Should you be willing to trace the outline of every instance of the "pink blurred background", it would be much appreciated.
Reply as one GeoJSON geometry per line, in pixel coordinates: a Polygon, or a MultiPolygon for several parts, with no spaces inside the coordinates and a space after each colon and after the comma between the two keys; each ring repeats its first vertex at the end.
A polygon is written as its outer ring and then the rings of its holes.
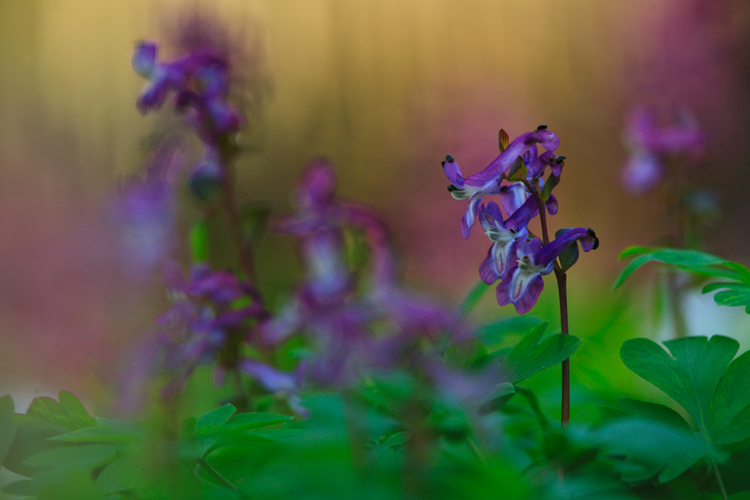
{"type": "MultiPolygon", "coordinates": [[[[708,231],[708,249],[748,264],[746,223],[750,212],[745,193],[750,177],[744,152],[748,146],[750,62],[750,3],[738,0],[633,0],[628,2],[477,0],[423,0],[195,1],[12,0],[0,3],[0,304],[0,393],[47,394],[65,388],[94,399],[115,379],[125,348],[146,334],[165,301],[158,279],[136,283],[125,275],[106,207],[118,183],[144,165],[143,141],[161,118],[140,116],[133,104],[143,82],[129,66],[134,43],[141,39],[167,40],[187,13],[198,12],[226,22],[228,32],[267,63],[258,67],[274,84],[253,132],[242,138],[252,152],[238,163],[240,200],[270,199],[276,211],[288,211],[295,178],[310,157],[324,153],[339,169],[341,195],[377,207],[392,227],[407,282],[445,299],[456,300],[474,283],[488,244],[479,233],[467,241],[460,238],[458,222],[466,204],[450,199],[439,163],[450,152],[468,174],[482,169],[497,153],[497,129],[504,128],[512,137],[545,123],[562,138],[559,152],[569,158],[558,194],[560,213],[552,219],[553,227],[590,226],[598,232],[602,248],[580,260],[570,280],[573,294],[607,296],[620,265],[615,256],[628,244],[652,244],[668,229],[663,207],[655,197],[630,198],[619,187],[619,171],[627,153],[622,144],[623,117],[631,106],[643,103],[663,113],[680,106],[691,108],[710,139],[704,181],[721,195],[723,222],[708,231]]],[[[258,249],[262,282],[275,293],[296,282],[298,266],[290,240],[269,234],[258,249]]],[[[483,316],[511,313],[488,304],[483,316]]]]}

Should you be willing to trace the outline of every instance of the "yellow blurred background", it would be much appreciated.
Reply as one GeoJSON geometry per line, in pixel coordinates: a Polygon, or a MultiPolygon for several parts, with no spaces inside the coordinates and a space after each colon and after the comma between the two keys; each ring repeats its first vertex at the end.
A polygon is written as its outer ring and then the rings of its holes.
{"type": "MultiPolygon", "coordinates": [[[[513,137],[545,123],[562,138],[558,153],[568,157],[561,185],[556,190],[561,210],[552,220],[553,228],[586,226],[594,228],[602,241],[600,249],[581,258],[569,281],[580,302],[607,295],[618,268],[617,254],[628,244],[653,244],[668,230],[663,204],[654,197],[630,198],[620,189],[620,168],[627,154],[622,144],[623,117],[630,107],[643,103],[664,112],[682,105],[691,108],[710,139],[704,180],[722,196],[723,222],[708,231],[708,250],[748,263],[746,226],[750,209],[746,203],[750,65],[750,3],[738,0],[631,0],[626,2],[579,0],[230,0],[217,1],[1,0],[0,15],[0,393],[43,394],[65,388],[91,398],[113,381],[125,349],[146,334],[164,302],[158,282],[135,286],[123,278],[105,208],[118,183],[144,166],[143,142],[161,118],[139,115],[134,102],[144,81],[131,70],[132,47],[140,39],[169,40],[183,18],[198,13],[223,23],[237,44],[246,44],[264,64],[243,71],[263,70],[274,86],[254,129],[242,139],[250,151],[238,164],[240,200],[270,200],[277,212],[287,211],[296,177],[311,156],[327,155],[338,168],[341,196],[377,207],[393,230],[407,283],[445,299],[456,300],[474,283],[488,244],[480,233],[463,241],[457,224],[466,205],[449,197],[440,162],[447,153],[454,155],[467,175],[483,168],[497,153],[497,130],[503,127],[513,137]]],[[[296,282],[298,267],[290,240],[270,234],[258,248],[262,282],[279,290],[296,282]]],[[[486,316],[509,313],[487,304],[486,316]]]]}

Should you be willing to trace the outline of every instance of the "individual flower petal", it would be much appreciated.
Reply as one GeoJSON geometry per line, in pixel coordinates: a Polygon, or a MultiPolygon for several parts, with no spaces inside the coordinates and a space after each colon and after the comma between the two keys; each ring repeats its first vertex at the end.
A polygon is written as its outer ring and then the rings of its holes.
{"type": "Polygon", "coordinates": [[[467,209],[464,215],[461,219],[461,233],[463,238],[469,238],[471,229],[476,219],[481,201],[480,197],[475,195],[468,201],[467,209]]]}
{"type": "Polygon", "coordinates": [[[323,158],[317,158],[308,164],[297,189],[297,201],[302,209],[319,210],[329,207],[333,200],[337,181],[335,171],[329,162],[323,158]]]}
{"type": "Polygon", "coordinates": [[[516,212],[527,200],[531,195],[522,182],[518,182],[511,184],[502,186],[500,190],[500,197],[503,208],[509,216],[516,212]]]}
{"type": "Polygon", "coordinates": [[[532,309],[536,303],[544,287],[544,283],[543,279],[539,273],[525,273],[516,268],[510,278],[500,283],[496,290],[496,294],[499,305],[506,305],[512,303],[515,309],[518,314],[524,314],[532,309]]]}
{"type": "Polygon", "coordinates": [[[491,202],[479,212],[480,221],[487,235],[493,243],[484,262],[480,266],[480,276],[486,284],[491,284],[503,276],[507,268],[506,263],[510,252],[512,242],[518,240],[525,240],[529,234],[525,227],[509,227],[502,219],[502,213],[497,203],[491,202]]]}
{"type": "Polygon", "coordinates": [[[534,262],[542,266],[553,264],[554,261],[566,247],[579,240],[582,248],[586,252],[598,248],[599,241],[592,229],[580,227],[573,229],[569,229],[553,241],[541,248],[534,258],[534,262]]]}
{"type": "Polygon", "coordinates": [[[527,179],[539,178],[543,176],[545,171],[548,166],[552,167],[556,165],[557,155],[550,151],[546,151],[537,157],[532,161],[526,163],[528,172],[527,179]]]}
{"type": "Polygon", "coordinates": [[[150,80],[157,65],[156,61],[157,61],[158,48],[156,44],[152,42],[142,41],[137,45],[133,55],[132,64],[135,71],[141,76],[150,80]]]}
{"type": "Polygon", "coordinates": [[[558,204],[557,200],[555,196],[551,194],[547,201],[545,203],[547,208],[547,212],[551,215],[555,215],[557,213],[558,209],[558,204]]]}
{"type": "Polygon", "coordinates": [[[463,187],[464,181],[460,168],[458,164],[455,160],[452,155],[447,155],[445,159],[442,163],[443,168],[445,174],[453,185],[459,188],[463,187]]]}

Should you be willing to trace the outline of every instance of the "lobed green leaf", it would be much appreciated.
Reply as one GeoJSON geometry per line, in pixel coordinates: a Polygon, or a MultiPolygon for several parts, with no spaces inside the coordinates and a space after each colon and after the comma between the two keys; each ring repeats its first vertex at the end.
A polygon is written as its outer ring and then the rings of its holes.
{"type": "Polygon", "coordinates": [[[556,334],[550,336],[540,343],[541,338],[549,323],[545,322],[532,329],[510,352],[504,362],[504,367],[509,370],[512,382],[517,383],[545,369],[560,363],[569,357],[577,348],[581,341],[578,337],[566,334],[556,334]]]}

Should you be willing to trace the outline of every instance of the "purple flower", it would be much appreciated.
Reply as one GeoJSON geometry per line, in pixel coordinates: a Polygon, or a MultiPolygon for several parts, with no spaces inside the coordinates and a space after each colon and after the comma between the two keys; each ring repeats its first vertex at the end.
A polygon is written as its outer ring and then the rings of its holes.
{"type": "Polygon", "coordinates": [[[486,257],[479,269],[481,279],[487,284],[491,284],[505,275],[507,262],[511,251],[512,243],[517,240],[525,241],[528,236],[528,231],[525,226],[518,230],[508,227],[503,220],[503,216],[499,206],[495,202],[491,202],[480,211],[480,222],[486,234],[493,243],[489,249],[486,257]]]}
{"type": "Polygon", "coordinates": [[[622,182],[625,189],[633,194],[642,194],[660,185],[665,175],[664,163],[672,154],[687,153],[693,161],[703,148],[705,143],[705,136],[691,115],[683,110],[671,125],[659,126],[653,113],[645,107],[637,107],[631,111],[627,120],[625,135],[625,143],[630,152],[622,173],[622,182]]]}
{"type": "Polygon", "coordinates": [[[529,311],[536,303],[544,287],[542,276],[551,273],[554,268],[554,261],[566,247],[580,240],[582,249],[587,252],[598,247],[598,240],[593,230],[585,228],[578,228],[569,230],[547,245],[543,245],[537,237],[528,241],[522,240],[515,240],[512,244],[509,257],[506,263],[506,272],[496,289],[498,304],[505,305],[512,303],[519,314],[523,314],[529,311]]]}
{"type": "Polygon", "coordinates": [[[300,376],[305,364],[300,364],[295,373],[291,373],[283,372],[265,364],[247,359],[240,362],[240,369],[255,379],[262,385],[265,390],[279,398],[284,399],[292,411],[304,419],[310,417],[310,411],[302,405],[299,393],[301,382],[300,376]]]}
{"type": "Polygon", "coordinates": [[[170,62],[158,62],[158,47],[154,42],[144,42],[138,43],[133,56],[133,66],[138,74],[149,80],[137,101],[138,108],[144,114],[162,107],[170,93],[175,93],[175,108],[185,114],[187,121],[198,133],[202,140],[210,145],[216,144],[222,136],[227,136],[240,130],[244,124],[244,119],[239,112],[227,104],[229,89],[229,64],[227,55],[216,49],[209,47],[194,50],[184,57],[170,62]]]}
{"type": "Polygon", "coordinates": [[[500,193],[501,185],[501,176],[509,170],[519,156],[525,156],[533,166],[533,172],[543,173],[545,162],[549,161],[550,156],[545,153],[537,157],[536,145],[540,144],[549,152],[554,151],[559,145],[559,140],[556,134],[546,129],[546,126],[540,126],[537,130],[523,134],[515,139],[483,170],[466,178],[463,177],[460,167],[453,157],[448,155],[442,164],[445,173],[452,185],[448,188],[454,198],[459,199],[469,199],[467,209],[461,220],[461,230],[463,238],[468,238],[472,227],[477,217],[482,196],[500,193]],[[533,152],[529,152],[533,147],[533,152]]]}
{"type": "Polygon", "coordinates": [[[147,277],[162,264],[172,250],[176,219],[175,206],[175,180],[177,172],[184,163],[183,145],[175,141],[168,141],[155,150],[154,156],[143,177],[131,179],[123,186],[113,203],[111,213],[120,236],[123,262],[128,276],[138,279],[147,277]]]}

